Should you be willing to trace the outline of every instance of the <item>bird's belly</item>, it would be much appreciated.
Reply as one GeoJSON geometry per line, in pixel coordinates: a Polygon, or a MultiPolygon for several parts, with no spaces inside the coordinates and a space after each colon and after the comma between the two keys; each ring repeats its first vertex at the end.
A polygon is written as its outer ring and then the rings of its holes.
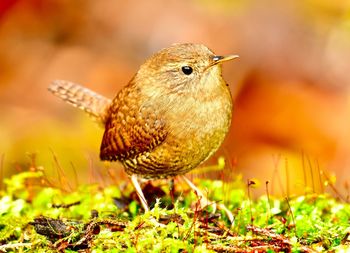
{"type": "Polygon", "coordinates": [[[137,174],[144,178],[164,178],[186,173],[199,165],[212,155],[219,147],[223,141],[229,129],[231,118],[231,102],[230,100],[223,106],[215,103],[210,106],[206,106],[207,110],[203,110],[203,108],[191,108],[191,110],[183,111],[184,116],[177,110],[177,115],[173,115],[183,120],[172,121],[178,123],[172,126],[166,139],[163,143],[151,151],[138,155],[138,157],[123,162],[127,173],[132,174],[137,174]]]}

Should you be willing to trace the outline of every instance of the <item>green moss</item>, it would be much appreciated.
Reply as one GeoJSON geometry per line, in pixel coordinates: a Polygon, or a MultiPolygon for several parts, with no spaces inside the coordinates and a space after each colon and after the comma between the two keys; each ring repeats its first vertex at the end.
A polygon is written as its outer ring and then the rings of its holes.
{"type": "MultiPolygon", "coordinates": [[[[193,194],[180,194],[178,201],[174,203],[172,208],[164,208],[162,199],[158,200],[150,212],[143,213],[138,202],[123,194],[133,192],[131,185],[121,193],[117,186],[81,185],[73,192],[65,192],[57,188],[39,186],[44,176],[40,171],[21,172],[4,181],[7,189],[0,194],[0,251],[47,252],[55,252],[59,250],[67,252],[75,252],[89,248],[95,252],[180,252],[251,251],[258,246],[267,252],[281,251],[302,252],[306,249],[323,250],[348,250],[350,242],[349,235],[350,204],[338,201],[326,194],[317,195],[313,194],[291,198],[289,200],[263,196],[256,200],[249,199],[245,193],[246,186],[239,177],[224,192],[222,188],[228,186],[219,181],[202,180],[195,183],[202,189],[210,189],[207,197],[215,201],[223,200],[235,216],[234,224],[230,225],[224,212],[217,211],[222,215],[214,216],[207,212],[196,210],[193,204],[199,199],[193,194]],[[116,199],[124,199],[125,208],[119,209],[116,204],[116,199]]],[[[183,185],[178,185],[175,190],[181,193],[183,185]]],[[[168,203],[169,199],[163,200],[168,203]]]]}

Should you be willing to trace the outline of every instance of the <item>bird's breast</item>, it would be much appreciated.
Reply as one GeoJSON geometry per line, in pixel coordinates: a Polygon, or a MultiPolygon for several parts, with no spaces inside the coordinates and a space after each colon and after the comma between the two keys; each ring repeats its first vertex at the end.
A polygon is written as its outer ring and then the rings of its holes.
{"type": "Polygon", "coordinates": [[[225,85],[225,89],[211,95],[210,99],[208,96],[204,99],[192,97],[182,98],[181,103],[176,104],[173,108],[169,109],[166,119],[169,134],[163,146],[172,152],[172,156],[183,163],[182,166],[187,168],[192,169],[204,161],[214,153],[219,147],[223,141],[230,127],[232,110],[232,102],[230,92],[225,85]]]}

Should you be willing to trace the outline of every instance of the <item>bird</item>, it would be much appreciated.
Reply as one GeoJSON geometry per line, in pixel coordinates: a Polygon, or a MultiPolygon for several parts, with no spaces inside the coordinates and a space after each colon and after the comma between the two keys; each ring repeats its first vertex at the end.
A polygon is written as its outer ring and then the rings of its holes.
{"type": "MultiPolygon", "coordinates": [[[[238,55],[218,56],[205,45],[192,43],[176,43],[160,50],[149,57],[141,66],[129,82],[111,99],[101,95],[85,87],[70,81],[60,80],[53,81],[48,90],[68,103],[85,111],[105,128],[100,149],[100,160],[105,161],[118,161],[123,164],[125,171],[130,177],[145,211],[149,210],[148,205],[138,181],[140,178],[149,179],[171,178],[183,175],[197,167],[211,156],[221,145],[230,128],[233,107],[232,98],[229,86],[222,76],[222,63],[238,58],[238,55]]],[[[195,186],[184,176],[183,178],[201,197],[205,198],[195,186]]]]}

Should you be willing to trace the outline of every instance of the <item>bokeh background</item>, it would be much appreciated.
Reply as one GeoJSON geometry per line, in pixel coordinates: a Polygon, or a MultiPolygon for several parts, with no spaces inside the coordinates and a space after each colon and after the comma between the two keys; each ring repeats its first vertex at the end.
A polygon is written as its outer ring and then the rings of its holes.
{"type": "Polygon", "coordinates": [[[77,184],[101,179],[106,167],[116,170],[121,178],[125,177],[120,166],[116,164],[107,165],[98,161],[99,146],[103,131],[83,113],[57,99],[47,91],[47,87],[53,79],[65,79],[80,83],[102,94],[112,98],[130,79],[144,60],[154,52],[175,42],[192,42],[205,44],[218,54],[240,54],[239,60],[224,65],[224,76],[229,84],[235,101],[233,122],[230,133],[221,149],[207,164],[215,164],[219,155],[227,158],[224,171],[209,172],[210,177],[233,178],[229,175],[243,175],[244,179],[255,178],[261,182],[270,181],[276,192],[301,193],[307,189],[317,192],[325,190],[324,184],[331,183],[344,196],[348,196],[348,183],[350,179],[350,103],[349,99],[350,71],[350,1],[306,0],[302,1],[230,0],[207,1],[203,0],[179,1],[170,0],[130,1],[108,0],[103,1],[83,0],[1,0],[0,8],[0,176],[5,177],[27,168],[34,163],[43,168],[54,179],[62,168],[69,180],[73,175],[77,184]]]}

